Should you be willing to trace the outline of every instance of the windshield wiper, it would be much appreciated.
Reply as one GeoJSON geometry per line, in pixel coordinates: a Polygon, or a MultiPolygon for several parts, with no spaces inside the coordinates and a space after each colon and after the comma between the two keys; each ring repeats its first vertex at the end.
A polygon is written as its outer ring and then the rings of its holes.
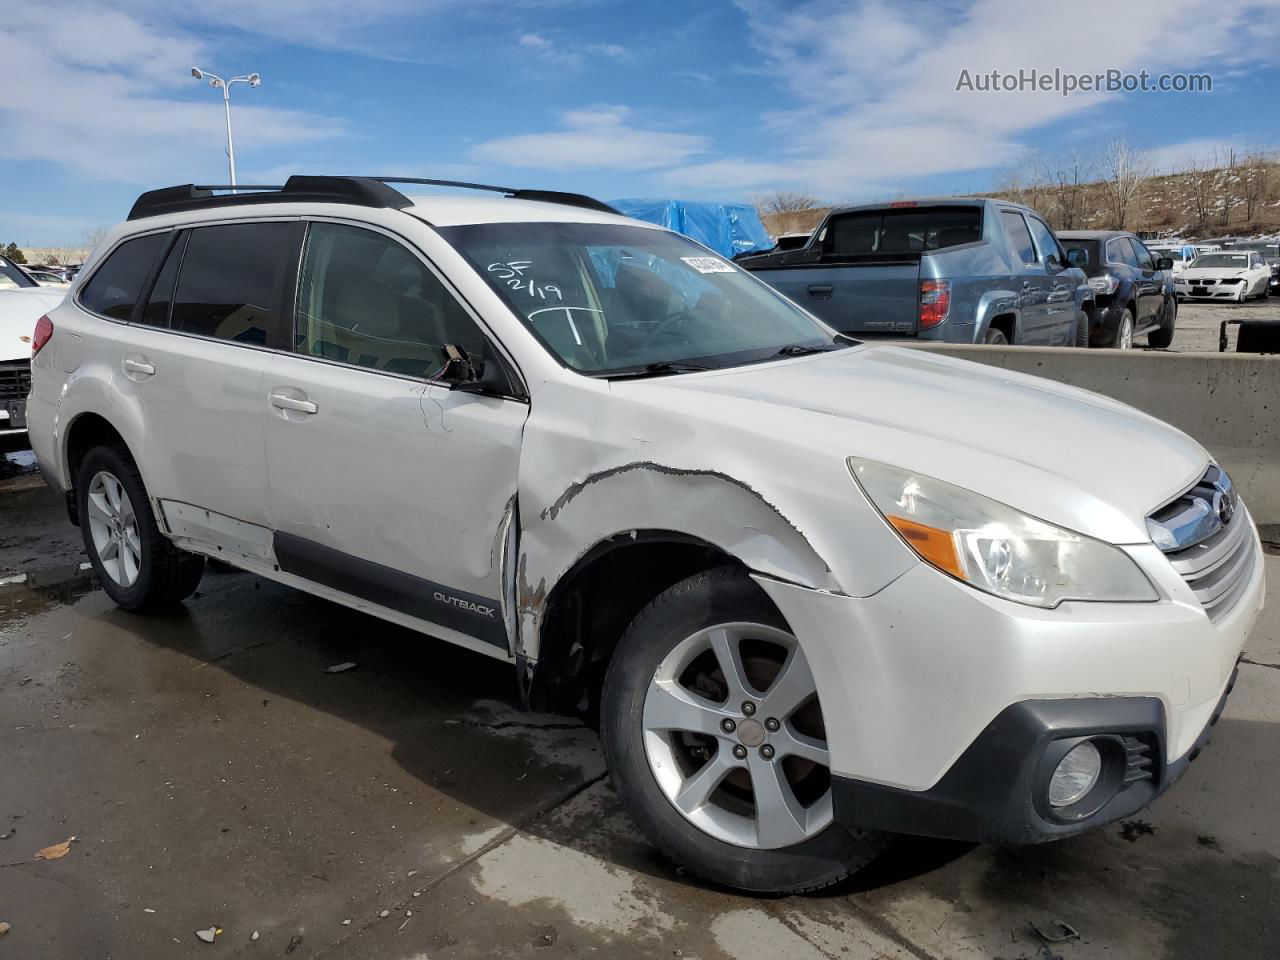
{"type": "Polygon", "coordinates": [[[783,346],[767,359],[783,357],[796,357],[842,349],[851,344],[833,342],[828,344],[819,345],[807,344],[791,344],[783,346]]]}
{"type": "Polygon", "coordinates": [[[691,372],[705,371],[712,368],[706,366],[678,361],[662,361],[647,364],[642,367],[601,373],[595,376],[607,379],[626,378],[636,378],[667,375],[691,372]]]}

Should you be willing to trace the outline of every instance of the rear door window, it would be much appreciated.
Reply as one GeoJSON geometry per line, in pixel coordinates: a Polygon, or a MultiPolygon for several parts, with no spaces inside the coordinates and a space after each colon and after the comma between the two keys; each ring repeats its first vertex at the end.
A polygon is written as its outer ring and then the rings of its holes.
{"type": "Polygon", "coordinates": [[[1057,240],[1048,226],[1036,217],[1026,217],[1036,247],[1042,260],[1051,255],[1056,256],[1061,260],[1063,259],[1057,240]]]}
{"type": "Polygon", "coordinates": [[[1108,241],[1107,245],[1108,261],[1112,263],[1125,264],[1136,268],[1139,264],[1135,253],[1127,238],[1122,237],[1108,241]]]}
{"type": "Polygon", "coordinates": [[[1136,264],[1144,270],[1155,270],[1155,264],[1151,254],[1142,243],[1132,238],[1127,238],[1129,243],[1133,250],[1136,264]]]}
{"type": "Polygon", "coordinates": [[[896,209],[860,211],[834,216],[826,231],[827,252],[836,257],[850,257],[864,255],[910,255],[981,240],[982,230],[982,212],[980,207],[960,206],[949,207],[915,207],[896,209]]]}
{"type": "Polygon", "coordinates": [[[92,312],[117,320],[128,322],[141,295],[141,289],[170,235],[166,232],[149,235],[126,241],[114,250],[94,273],[79,295],[81,305],[92,312]]]}
{"type": "Polygon", "coordinates": [[[1030,233],[1023,217],[1020,212],[1008,210],[1001,210],[1001,216],[1010,240],[1012,249],[1025,265],[1037,264],[1037,257],[1030,233]]]}
{"type": "Polygon", "coordinates": [[[283,222],[229,224],[191,229],[172,301],[172,330],[249,344],[265,345],[290,245],[289,234],[290,224],[283,222]]]}

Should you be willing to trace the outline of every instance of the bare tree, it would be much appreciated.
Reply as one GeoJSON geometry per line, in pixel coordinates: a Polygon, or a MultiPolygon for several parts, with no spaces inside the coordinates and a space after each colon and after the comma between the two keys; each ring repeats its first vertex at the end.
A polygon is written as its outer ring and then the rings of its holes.
{"type": "Polygon", "coordinates": [[[86,229],[82,238],[82,245],[87,252],[92,252],[101,242],[109,232],[109,228],[105,226],[97,226],[97,227],[86,229]]]}
{"type": "Polygon", "coordinates": [[[816,197],[800,192],[779,191],[771,195],[757,198],[755,205],[763,214],[771,214],[794,213],[810,210],[819,206],[820,202],[816,197]]]}
{"type": "Polygon", "coordinates": [[[1237,155],[1233,147],[1220,152],[1215,149],[1213,166],[1216,168],[1214,178],[1216,189],[1215,205],[1221,210],[1221,224],[1226,227],[1230,221],[1231,210],[1235,202],[1234,185],[1238,178],[1236,173],[1237,155]]]}
{"type": "Polygon", "coordinates": [[[1091,174],[1092,166],[1080,151],[1075,149],[1059,160],[1054,169],[1050,186],[1054,204],[1053,222],[1056,229],[1067,230],[1079,228],[1084,218],[1085,185],[1091,174]]]}
{"type": "Polygon", "coordinates": [[[1213,165],[1205,162],[1199,155],[1189,155],[1182,163],[1180,168],[1197,231],[1202,234],[1206,231],[1214,204],[1216,181],[1213,165]]]}
{"type": "Polygon", "coordinates": [[[1107,144],[1101,157],[1102,187],[1113,229],[1124,229],[1129,221],[1136,200],[1151,169],[1150,157],[1146,152],[1136,149],[1125,138],[1118,138],[1107,144]]]}
{"type": "Polygon", "coordinates": [[[1025,157],[1015,165],[1006,170],[996,184],[996,192],[1001,196],[1043,212],[1051,196],[1051,178],[1043,158],[1038,152],[1025,157]]]}
{"type": "Polygon", "coordinates": [[[1254,149],[1246,153],[1241,170],[1241,190],[1246,220],[1251,222],[1259,207],[1269,199],[1271,182],[1275,160],[1265,152],[1254,149]]]}

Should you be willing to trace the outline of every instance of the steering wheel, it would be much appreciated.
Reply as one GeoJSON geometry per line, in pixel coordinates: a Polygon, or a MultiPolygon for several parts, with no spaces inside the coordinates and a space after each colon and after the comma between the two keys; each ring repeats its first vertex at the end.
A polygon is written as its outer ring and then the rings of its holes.
{"type": "Polygon", "coordinates": [[[686,309],[673,312],[657,323],[647,338],[646,345],[656,342],[659,337],[673,328],[678,324],[686,324],[699,318],[694,312],[686,309]]]}

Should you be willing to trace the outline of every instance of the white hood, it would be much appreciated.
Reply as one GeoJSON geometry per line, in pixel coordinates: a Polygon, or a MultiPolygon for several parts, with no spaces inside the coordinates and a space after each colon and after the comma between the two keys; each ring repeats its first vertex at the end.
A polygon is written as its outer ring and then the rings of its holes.
{"type": "Polygon", "coordinates": [[[0,361],[30,358],[31,352],[31,339],[37,319],[62,303],[67,290],[47,287],[24,288],[0,290],[0,361]]]}
{"type": "Polygon", "coordinates": [[[1177,279],[1189,281],[1199,278],[1217,279],[1242,277],[1248,272],[1248,268],[1226,267],[1201,267],[1197,268],[1188,268],[1182,271],[1177,279]]]}
{"type": "Polygon", "coordinates": [[[683,393],[696,392],[705,396],[685,409],[707,409],[716,395],[751,403],[736,411],[717,411],[753,422],[775,437],[780,430],[822,446],[838,456],[859,456],[908,468],[973,490],[1056,524],[1115,543],[1148,542],[1145,516],[1193,484],[1209,465],[1208,453],[1189,436],[1137,410],[1094,393],[994,367],[908,348],[864,346],[792,361],[675,377],[661,382],[683,393]]]}

